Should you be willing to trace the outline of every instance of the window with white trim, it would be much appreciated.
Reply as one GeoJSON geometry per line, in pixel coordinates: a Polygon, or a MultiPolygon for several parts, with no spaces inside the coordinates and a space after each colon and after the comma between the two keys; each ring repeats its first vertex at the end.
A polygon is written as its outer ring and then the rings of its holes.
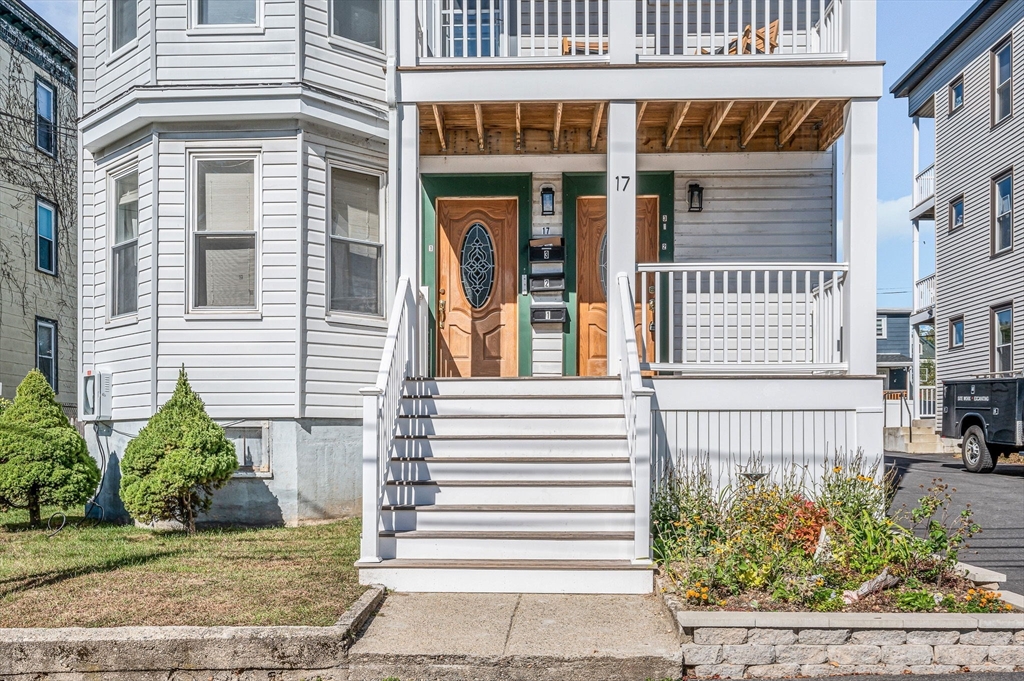
{"type": "Polygon", "coordinates": [[[113,216],[114,230],[111,256],[112,282],[113,287],[112,296],[111,317],[117,317],[137,312],[138,264],[138,171],[134,171],[115,178],[113,182],[113,216]]]}
{"type": "Polygon", "coordinates": [[[379,50],[383,47],[382,0],[331,0],[331,29],[332,35],[348,39],[379,50]]]}
{"type": "Polygon", "coordinates": [[[876,339],[887,339],[887,317],[883,316],[877,316],[876,319],[876,339]]]}
{"type": "Polygon", "coordinates": [[[963,347],[965,338],[965,329],[963,316],[950,319],[949,326],[949,345],[951,349],[963,347]]]}
{"type": "Polygon", "coordinates": [[[197,158],[195,163],[194,204],[195,223],[193,238],[194,308],[256,309],[256,232],[257,228],[256,157],[197,158]]]}
{"type": "Polygon", "coordinates": [[[999,373],[1009,372],[1013,371],[1013,310],[1011,306],[993,310],[993,371],[999,373]]]}
{"type": "Polygon", "coordinates": [[[269,430],[268,426],[248,425],[225,427],[225,437],[234,444],[238,463],[238,473],[270,473],[269,430]]]}
{"type": "Polygon", "coordinates": [[[37,197],[36,204],[36,266],[39,271],[49,274],[56,275],[57,271],[57,210],[55,206],[47,201],[37,197]]]}
{"type": "Polygon", "coordinates": [[[1012,248],[1013,244],[1013,203],[1012,199],[1013,187],[1013,179],[1012,174],[1008,174],[995,180],[993,184],[994,192],[994,243],[993,250],[997,253],[1012,248]]]}
{"type": "Polygon", "coordinates": [[[1008,118],[1012,113],[1012,42],[1008,41],[994,50],[992,59],[994,88],[993,105],[993,123],[996,124],[1008,118]]]}
{"type": "Polygon", "coordinates": [[[110,52],[115,52],[136,39],[138,26],[138,0],[112,0],[111,35],[112,42],[110,52]]]}
{"type": "Polygon", "coordinates": [[[258,18],[258,0],[196,0],[197,4],[196,23],[200,25],[220,25],[253,26],[257,24],[258,18]]]}
{"type": "Polygon", "coordinates": [[[57,349],[58,345],[57,322],[53,320],[36,317],[36,368],[42,373],[56,393],[58,389],[57,378],[57,349]]]}
{"type": "Polygon", "coordinates": [[[51,156],[56,156],[56,137],[57,129],[55,91],[52,85],[38,77],[35,82],[35,129],[36,145],[38,149],[51,156]]]}
{"type": "Polygon", "coordinates": [[[368,174],[332,166],[330,177],[330,191],[331,209],[329,237],[330,282],[329,307],[331,311],[351,312],[372,315],[381,315],[383,280],[383,247],[380,230],[381,176],[368,174]]]}

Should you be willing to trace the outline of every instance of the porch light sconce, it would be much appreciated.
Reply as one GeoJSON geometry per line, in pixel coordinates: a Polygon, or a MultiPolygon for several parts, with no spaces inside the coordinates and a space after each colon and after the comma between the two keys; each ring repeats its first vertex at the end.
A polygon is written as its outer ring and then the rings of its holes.
{"type": "Polygon", "coordinates": [[[702,212],[703,208],[703,195],[704,189],[699,183],[694,182],[688,185],[688,212],[702,212]]]}
{"type": "Polygon", "coordinates": [[[543,216],[553,216],[555,213],[555,194],[554,187],[549,185],[541,187],[541,212],[543,216]]]}

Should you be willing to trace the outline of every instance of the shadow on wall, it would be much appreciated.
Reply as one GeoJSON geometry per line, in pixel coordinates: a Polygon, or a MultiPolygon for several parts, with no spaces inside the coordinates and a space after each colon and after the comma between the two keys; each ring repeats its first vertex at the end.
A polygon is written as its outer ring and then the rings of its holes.
{"type": "Polygon", "coordinates": [[[285,521],[279,500],[270,489],[267,480],[254,477],[234,477],[222,488],[214,492],[213,503],[210,511],[199,518],[199,525],[223,525],[228,524],[242,526],[277,526],[284,525],[285,521]]]}
{"type": "Polygon", "coordinates": [[[98,518],[102,515],[102,519],[108,522],[115,522],[126,523],[131,522],[130,517],[123,505],[119,495],[119,488],[121,479],[120,462],[120,453],[111,444],[112,427],[108,424],[94,423],[92,426],[100,455],[99,465],[102,473],[102,477],[99,489],[95,499],[95,505],[86,505],[87,516],[98,518]]]}

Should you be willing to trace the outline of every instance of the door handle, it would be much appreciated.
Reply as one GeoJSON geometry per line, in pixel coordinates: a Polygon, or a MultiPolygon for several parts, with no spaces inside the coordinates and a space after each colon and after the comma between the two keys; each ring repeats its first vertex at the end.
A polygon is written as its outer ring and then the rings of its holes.
{"type": "Polygon", "coordinates": [[[653,312],[655,308],[655,301],[653,298],[648,301],[648,308],[653,312]]]}
{"type": "Polygon", "coordinates": [[[439,328],[443,329],[445,325],[446,317],[446,301],[440,300],[438,304],[438,322],[439,328]]]}

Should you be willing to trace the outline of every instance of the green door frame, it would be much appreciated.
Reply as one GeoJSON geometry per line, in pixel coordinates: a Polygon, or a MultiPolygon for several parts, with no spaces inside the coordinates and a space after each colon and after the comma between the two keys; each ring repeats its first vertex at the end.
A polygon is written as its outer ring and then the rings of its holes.
{"type": "MultiPolygon", "coordinates": [[[[563,235],[565,242],[565,262],[567,305],[569,311],[567,329],[563,342],[563,374],[567,376],[578,376],[577,337],[578,331],[577,308],[577,219],[576,210],[577,198],[581,196],[605,196],[607,188],[605,173],[563,173],[563,235]]],[[[672,262],[674,258],[674,172],[638,172],[637,195],[657,195],[659,199],[659,262],[672,262]]],[[[667,314],[667,302],[663,302],[662,315],[667,314]]],[[[662,301],[667,301],[667,296],[661,296],[662,301]]],[[[664,348],[666,337],[661,344],[664,348]]]]}
{"type": "MultiPolygon", "coordinates": [[[[438,199],[449,198],[483,197],[502,198],[512,197],[518,199],[518,230],[517,285],[528,272],[528,252],[532,214],[532,174],[503,174],[469,175],[421,175],[422,195],[423,235],[422,250],[422,285],[429,288],[430,330],[428,335],[431,375],[436,374],[436,320],[437,304],[436,281],[436,203],[438,199]]],[[[531,297],[522,295],[522,288],[517,286],[517,308],[518,370],[520,376],[530,376],[532,371],[532,335],[529,321],[531,297]]]]}

